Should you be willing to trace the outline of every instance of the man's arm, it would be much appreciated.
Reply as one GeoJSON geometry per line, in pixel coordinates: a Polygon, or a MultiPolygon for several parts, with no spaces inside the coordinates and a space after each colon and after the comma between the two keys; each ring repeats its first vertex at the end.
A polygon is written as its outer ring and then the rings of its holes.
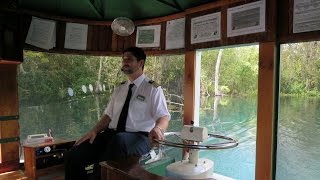
{"type": "Polygon", "coordinates": [[[104,129],[108,126],[111,120],[109,116],[106,114],[105,115],[104,114],[100,120],[91,131],[95,131],[94,132],[98,133],[104,129]]]}
{"type": "Polygon", "coordinates": [[[108,126],[111,120],[109,116],[105,114],[106,115],[103,115],[99,122],[95,125],[93,129],[88,132],[88,133],[78,140],[75,144],[75,146],[80,144],[89,139],[89,143],[93,143],[94,140],[97,134],[101,131],[108,126]]]}
{"type": "Polygon", "coordinates": [[[166,130],[168,126],[169,122],[169,116],[162,116],[164,117],[160,117],[156,122],[156,123],[155,127],[151,130],[149,135],[150,141],[153,145],[155,143],[154,140],[154,139],[163,140],[165,139],[164,134],[164,133],[166,130]]]}

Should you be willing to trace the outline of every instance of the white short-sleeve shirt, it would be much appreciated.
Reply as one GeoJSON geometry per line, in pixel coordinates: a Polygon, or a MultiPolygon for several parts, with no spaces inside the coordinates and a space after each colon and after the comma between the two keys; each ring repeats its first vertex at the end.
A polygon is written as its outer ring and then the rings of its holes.
{"type": "Polygon", "coordinates": [[[109,124],[109,129],[116,129],[119,117],[126,98],[128,92],[129,84],[133,83],[135,84],[132,88],[132,94],[131,99],[129,105],[128,114],[126,124],[126,132],[137,132],[139,131],[150,132],[155,125],[156,121],[161,117],[166,116],[170,119],[170,115],[168,111],[166,102],[164,94],[162,88],[151,83],[150,79],[143,74],[132,82],[128,81],[124,82],[120,86],[116,88],[111,97],[111,99],[106,109],[105,108],[105,113],[110,117],[111,121],[109,124]]]}

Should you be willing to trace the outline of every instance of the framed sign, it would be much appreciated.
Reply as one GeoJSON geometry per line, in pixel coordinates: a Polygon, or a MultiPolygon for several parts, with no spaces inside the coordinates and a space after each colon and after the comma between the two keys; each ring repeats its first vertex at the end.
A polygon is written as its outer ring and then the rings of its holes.
{"type": "Polygon", "coordinates": [[[299,33],[304,32],[315,31],[320,30],[320,1],[318,1],[294,0],[293,15],[293,33],[299,33]]]}
{"type": "Polygon", "coordinates": [[[184,48],[185,46],[185,19],[183,16],[183,18],[167,21],[166,28],[166,49],[175,49],[184,48]]]}
{"type": "Polygon", "coordinates": [[[86,24],[68,23],[66,23],[65,43],[64,46],[65,48],[70,49],[86,50],[87,46],[87,41],[88,25],[86,24]]]}
{"type": "Polygon", "coordinates": [[[137,47],[160,47],[160,37],[161,25],[153,25],[149,26],[139,26],[137,27],[136,44],[137,47]]]}
{"type": "Polygon", "coordinates": [[[254,2],[252,3],[246,4],[232,8],[229,8],[227,14],[227,36],[230,37],[247,34],[250,34],[260,32],[264,32],[265,30],[265,0],[261,0],[261,1],[254,2]]]}
{"type": "Polygon", "coordinates": [[[48,50],[53,48],[55,46],[56,36],[56,22],[51,20],[43,19],[35,17],[32,17],[31,23],[28,32],[25,42],[25,43],[44,49],[48,50]]]}
{"type": "Polygon", "coordinates": [[[218,40],[221,38],[221,30],[220,26],[221,18],[221,12],[216,12],[218,13],[214,13],[198,17],[196,17],[191,19],[191,44],[192,44],[211,41],[218,40]]]}

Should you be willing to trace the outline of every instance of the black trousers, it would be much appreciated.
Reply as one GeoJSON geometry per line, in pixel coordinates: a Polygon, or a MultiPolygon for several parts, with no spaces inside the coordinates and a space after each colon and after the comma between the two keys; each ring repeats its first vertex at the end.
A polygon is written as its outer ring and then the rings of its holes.
{"type": "Polygon", "coordinates": [[[130,156],[140,156],[145,154],[150,151],[150,143],[148,138],[145,134],[141,133],[129,132],[122,132],[118,133],[114,130],[106,129],[106,130],[98,134],[92,144],[87,141],[81,144],[70,149],[64,156],[65,160],[65,180],[81,180],[94,179],[100,179],[100,168],[98,164],[99,162],[107,160],[113,160],[123,158],[130,156]],[[89,164],[94,164],[95,168],[93,174],[89,174],[85,169],[89,164]]]}

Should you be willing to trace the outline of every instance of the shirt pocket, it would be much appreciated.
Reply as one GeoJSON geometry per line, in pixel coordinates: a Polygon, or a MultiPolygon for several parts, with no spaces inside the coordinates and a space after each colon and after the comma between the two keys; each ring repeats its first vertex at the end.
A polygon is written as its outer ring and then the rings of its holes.
{"type": "Polygon", "coordinates": [[[147,116],[147,112],[148,114],[149,109],[146,102],[144,101],[138,100],[140,99],[135,98],[132,102],[132,119],[137,122],[138,121],[145,121],[145,120],[147,116]]]}

